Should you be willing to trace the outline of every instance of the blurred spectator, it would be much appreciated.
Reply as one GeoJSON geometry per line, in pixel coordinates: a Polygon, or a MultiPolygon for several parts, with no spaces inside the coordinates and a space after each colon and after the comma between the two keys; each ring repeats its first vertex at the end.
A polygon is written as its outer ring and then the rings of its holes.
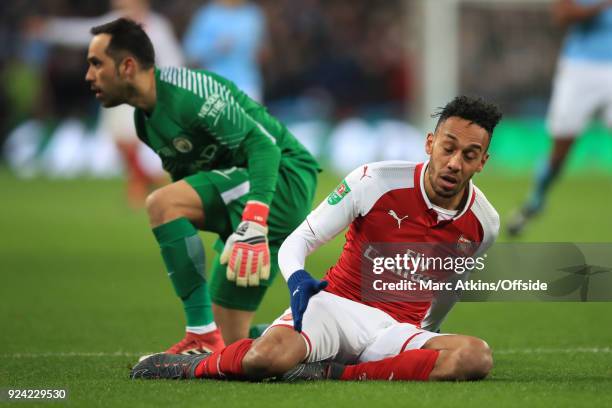
{"type": "Polygon", "coordinates": [[[184,38],[184,47],[187,58],[192,65],[211,71],[233,81],[241,89],[256,101],[262,101],[263,93],[261,76],[258,59],[264,38],[265,24],[265,17],[258,6],[245,0],[215,0],[199,9],[193,18],[184,38]]]}

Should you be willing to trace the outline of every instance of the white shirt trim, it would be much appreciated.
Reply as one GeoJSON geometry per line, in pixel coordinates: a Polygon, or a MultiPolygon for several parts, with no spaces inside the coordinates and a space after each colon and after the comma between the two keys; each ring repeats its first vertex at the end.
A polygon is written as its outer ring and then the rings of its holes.
{"type": "MultiPolygon", "coordinates": [[[[438,213],[442,212],[435,208],[441,209],[443,208],[433,205],[427,195],[424,184],[424,179],[427,168],[429,164],[429,159],[423,165],[421,170],[419,183],[422,196],[428,208],[436,210],[438,213]]],[[[468,197],[466,203],[463,208],[461,212],[457,210],[457,213],[451,218],[454,220],[458,219],[468,211],[472,202],[474,191],[472,180],[470,178],[468,185],[468,197]]],[[[442,210],[449,211],[453,210],[444,209],[442,210]]]]}

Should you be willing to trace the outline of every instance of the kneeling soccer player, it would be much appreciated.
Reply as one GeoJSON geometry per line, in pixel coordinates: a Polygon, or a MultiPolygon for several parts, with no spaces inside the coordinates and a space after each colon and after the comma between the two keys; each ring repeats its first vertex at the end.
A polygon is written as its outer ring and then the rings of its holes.
{"type": "Polygon", "coordinates": [[[138,137],[159,155],[174,182],[151,193],[146,203],[149,220],[171,282],[184,307],[187,326],[184,338],[166,351],[173,354],[220,350],[228,343],[247,337],[253,316],[278,271],[276,257],[282,242],[303,220],[310,210],[317,183],[318,163],[286,127],[228,80],[207,71],[173,67],[156,68],[153,45],[142,27],[131,20],[121,18],[91,29],[93,36],[89,47],[86,79],[104,108],[127,104],[135,108],[134,119],[138,137]],[[214,231],[219,237],[214,249],[220,254],[214,257],[210,281],[206,280],[204,248],[197,230],[214,231]]]}
{"type": "Polygon", "coordinates": [[[484,253],[495,240],[499,229],[499,216],[484,195],[471,181],[473,175],[482,170],[488,158],[487,151],[493,131],[502,116],[497,108],[480,99],[457,97],[440,111],[435,132],[427,135],[426,148],[430,161],[418,164],[398,161],[367,164],[353,171],[339,186],[284,242],[279,253],[280,268],[288,283],[292,305],[258,340],[243,339],[209,355],[189,356],[155,355],[139,363],[132,371],[132,378],[179,378],[260,379],[278,377],[289,380],[330,378],[344,380],[473,380],[485,378],[493,365],[491,351],[485,342],[475,337],[434,333],[458,297],[441,296],[425,302],[399,302],[367,301],[363,299],[360,282],[362,247],[369,243],[476,243],[478,253],[484,253]],[[346,243],[339,260],[327,273],[323,281],[314,280],[304,269],[305,257],[343,231],[347,226],[346,243]]]}

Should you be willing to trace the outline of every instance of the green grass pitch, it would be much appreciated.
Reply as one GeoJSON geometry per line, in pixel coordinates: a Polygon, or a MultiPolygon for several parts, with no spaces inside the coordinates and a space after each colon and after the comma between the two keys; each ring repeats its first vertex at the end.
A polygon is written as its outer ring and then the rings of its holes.
{"type": "MultiPolygon", "coordinates": [[[[587,406],[591,407],[612,406],[612,303],[466,303],[457,305],[443,327],[444,331],[471,334],[486,339],[494,349],[495,367],[488,380],[474,383],[347,383],[263,384],[208,381],[176,382],[131,382],[126,368],[142,353],[161,350],[181,337],[183,329],[182,311],[163,270],[161,261],[144,213],[132,211],[124,205],[120,180],[47,181],[43,180],[19,181],[1,171],[0,225],[1,307],[0,388],[68,388],[68,406],[138,407],[165,406],[233,407],[440,406],[587,406]]],[[[612,190],[609,175],[588,177],[567,177],[554,189],[548,211],[533,225],[524,239],[530,241],[612,242],[612,219],[609,215],[612,190]]],[[[505,178],[499,175],[480,176],[477,182],[504,218],[522,198],[528,186],[527,178],[505,178]]],[[[277,279],[257,317],[258,322],[270,322],[286,307],[288,296],[282,279],[277,279]]],[[[341,240],[336,240],[310,258],[309,269],[319,277],[339,254],[341,240]]],[[[326,174],[320,179],[319,200],[337,184],[338,178],[326,174]]],[[[212,237],[205,234],[208,249],[212,237]]]]}

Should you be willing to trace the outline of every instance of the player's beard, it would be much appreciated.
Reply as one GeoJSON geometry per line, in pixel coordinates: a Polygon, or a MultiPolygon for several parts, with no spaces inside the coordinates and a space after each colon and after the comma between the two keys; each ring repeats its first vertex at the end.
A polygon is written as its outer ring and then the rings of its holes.
{"type": "Polygon", "coordinates": [[[118,106],[124,103],[124,102],[119,100],[115,98],[111,99],[106,99],[102,102],[102,106],[106,108],[110,108],[118,106]]]}
{"type": "Polygon", "coordinates": [[[431,168],[432,171],[429,171],[429,178],[430,184],[437,195],[444,198],[449,199],[453,197],[462,192],[467,183],[469,179],[462,182],[456,184],[454,188],[450,190],[444,188],[438,184],[437,179],[441,177],[435,169],[431,168]]]}
{"type": "Polygon", "coordinates": [[[127,103],[129,94],[133,91],[129,85],[125,85],[124,87],[118,87],[115,92],[108,92],[104,93],[104,98],[102,101],[102,105],[106,108],[110,108],[118,106],[122,104],[127,103]]]}
{"type": "Polygon", "coordinates": [[[451,190],[447,190],[441,187],[435,185],[434,189],[439,196],[446,198],[451,198],[463,192],[465,187],[467,183],[467,181],[458,184],[455,188],[451,190]]]}

